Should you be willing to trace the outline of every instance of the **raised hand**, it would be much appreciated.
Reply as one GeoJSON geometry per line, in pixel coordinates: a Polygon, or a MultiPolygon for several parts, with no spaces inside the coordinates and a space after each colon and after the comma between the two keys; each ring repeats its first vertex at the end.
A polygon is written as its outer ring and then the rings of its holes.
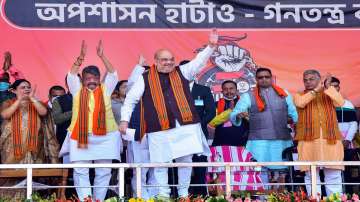
{"type": "Polygon", "coordinates": [[[326,79],[327,78],[322,76],[321,75],[320,80],[317,86],[313,89],[315,92],[319,92],[323,90],[324,86],[324,83],[326,79]]]}
{"type": "Polygon", "coordinates": [[[98,47],[97,45],[96,51],[97,49],[97,54],[100,58],[104,64],[105,67],[107,72],[111,73],[115,72],[115,70],[111,63],[110,62],[104,54],[104,49],[102,44],[102,40],[99,40],[98,47]]]}
{"type": "Polygon", "coordinates": [[[4,53],[4,64],[3,69],[4,71],[8,71],[10,67],[11,63],[11,53],[7,51],[7,52],[4,53]]]}
{"type": "Polygon", "coordinates": [[[7,50],[4,54],[5,61],[6,60],[12,59],[11,58],[11,53],[8,51],[7,50]]]}
{"type": "Polygon", "coordinates": [[[47,113],[47,108],[43,105],[41,103],[35,96],[37,86],[35,84],[33,88],[32,87],[29,95],[30,96],[28,96],[30,100],[34,105],[34,106],[36,109],[36,110],[40,116],[45,116],[47,113]]]}
{"type": "Polygon", "coordinates": [[[104,53],[103,54],[103,49],[102,40],[100,40],[97,47],[97,54],[100,58],[103,57],[104,53]]]}
{"type": "Polygon", "coordinates": [[[84,39],[83,41],[82,39],[81,49],[80,56],[78,56],[82,59],[84,59],[85,56],[87,51],[87,46],[84,39]]]}
{"type": "Polygon", "coordinates": [[[324,88],[328,88],[330,86],[331,80],[331,76],[332,78],[331,74],[327,73],[325,77],[321,77],[320,81],[317,86],[314,90],[315,92],[319,92],[323,90],[324,88]]]}
{"type": "Polygon", "coordinates": [[[35,84],[33,88],[31,88],[31,93],[30,91],[29,98],[31,99],[35,99],[35,95],[37,87],[35,84]]]}
{"type": "Polygon", "coordinates": [[[216,28],[215,28],[210,32],[209,39],[209,46],[212,47],[216,47],[218,42],[218,37],[219,39],[218,33],[216,28]]]}
{"type": "Polygon", "coordinates": [[[139,58],[138,64],[142,66],[146,66],[147,65],[145,57],[141,54],[140,53],[139,58]]]}
{"type": "Polygon", "coordinates": [[[327,89],[331,84],[332,75],[329,73],[327,73],[325,77],[325,79],[323,83],[325,88],[327,89]]]}
{"type": "Polygon", "coordinates": [[[70,71],[73,74],[77,74],[81,65],[82,65],[83,61],[87,51],[87,46],[85,40],[82,40],[80,55],[77,58],[72,67],[70,71]]]}

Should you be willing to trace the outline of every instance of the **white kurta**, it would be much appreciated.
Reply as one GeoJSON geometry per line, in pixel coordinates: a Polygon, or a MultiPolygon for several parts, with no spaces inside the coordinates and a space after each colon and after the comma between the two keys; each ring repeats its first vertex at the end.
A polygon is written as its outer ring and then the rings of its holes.
{"type": "MultiPolygon", "coordinates": [[[[150,162],[169,162],[180,157],[195,154],[210,155],[210,151],[205,137],[202,131],[200,123],[186,125],[180,126],[178,122],[176,128],[151,133],[147,133],[148,137],[149,150],[150,154],[150,162]]],[[[133,85],[129,91],[124,102],[121,112],[122,121],[126,121],[129,122],[133,110],[135,106],[139,101],[143,94],[145,89],[144,77],[140,76],[133,85]]],[[[208,60],[213,53],[214,49],[208,46],[203,50],[190,62],[184,65],[180,66],[180,70],[185,78],[189,80],[193,80],[198,72],[199,73],[203,67],[205,67],[208,60]]]]}
{"type": "MultiPolygon", "coordinates": [[[[127,147],[127,162],[130,163],[149,163],[150,161],[149,147],[148,144],[147,136],[145,136],[141,141],[137,141],[133,140],[134,141],[129,141],[127,147]]],[[[139,64],[137,64],[133,69],[128,79],[127,90],[128,91],[129,91],[137,80],[141,77],[145,70],[145,68],[139,64]]]]}
{"type": "MultiPolygon", "coordinates": [[[[68,132],[67,136],[60,151],[59,156],[62,156],[68,153],[70,154],[70,161],[72,162],[76,161],[97,160],[115,159],[120,160],[120,155],[122,148],[122,143],[121,136],[119,131],[110,132],[103,136],[96,136],[91,133],[88,137],[88,147],[80,149],[78,145],[77,141],[70,138],[71,134],[68,132]]],[[[110,96],[115,88],[118,81],[118,77],[116,72],[112,73],[107,73],[104,82],[105,87],[106,91],[104,96],[110,96]]],[[[70,93],[75,96],[81,88],[81,84],[79,79],[76,74],[75,76],[68,72],[67,81],[70,93]]]]}
{"type": "Polygon", "coordinates": [[[175,159],[181,157],[193,154],[199,154],[209,156],[210,152],[209,146],[207,145],[207,141],[201,127],[200,123],[193,124],[185,125],[181,126],[177,124],[177,127],[169,130],[150,133],[148,133],[148,137],[150,156],[150,161],[158,163],[166,162],[170,162],[175,159]]]}
{"type": "Polygon", "coordinates": [[[149,157],[148,141],[146,136],[142,139],[141,143],[140,141],[129,141],[127,147],[128,151],[127,152],[127,162],[130,163],[149,163],[150,155],[149,157]]]}
{"type": "MultiPolygon", "coordinates": [[[[349,122],[339,122],[338,127],[339,125],[339,129],[343,135],[343,138],[346,140],[352,141],[358,129],[358,126],[356,121],[353,121],[349,122]]],[[[354,109],[354,107],[352,103],[348,100],[345,100],[345,102],[341,109],[347,108],[348,109],[354,109]]]]}

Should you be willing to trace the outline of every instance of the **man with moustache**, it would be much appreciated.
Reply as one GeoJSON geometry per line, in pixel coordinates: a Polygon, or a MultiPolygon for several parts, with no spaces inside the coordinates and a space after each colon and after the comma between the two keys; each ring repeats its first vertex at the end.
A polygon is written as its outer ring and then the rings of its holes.
{"type": "MultiPolygon", "coordinates": [[[[291,118],[293,122],[297,122],[298,116],[291,95],[285,90],[274,84],[271,70],[267,68],[258,68],[256,72],[256,78],[257,84],[255,88],[249,93],[244,94],[236,105],[230,116],[230,118],[235,126],[242,124],[244,118],[249,119],[249,132],[248,141],[245,148],[250,151],[258,162],[277,162],[282,161],[282,152],[287,148],[292,146],[292,138],[287,127],[288,119],[291,118]]],[[[288,167],[285,166],[268,166],[267,168],[273,173],[273,181],[283,182],[285,175],[281,172],[288,167]]],[[[262,178],[263,182],[267,182],[269,178],[265,174],[262,178]]]]}
{"type": "MultiPolygon", "coordinates": [[[[299,121],[296,128],[296,134],[295,139],[298,140],[298,147],[299,161],[343,161],[344,155],[344,151],[342,141],[342,135],[339,129],[336,114],[335,107],[343,106],[345,102],[341,95],[331,84],[331,76],[329,75],[322,81],[319,71],[312,69],[304,71],[303,76],[303,82],[306,89],[302,92],[295,94],[294,98],[294,102],[297,108],[299,115],[299,121]]],[[[326,193],[329,197],[333,193],[342,193],[342,179],[341,172],[344,168],[344,166],[323,166],[325,183],[326,193]]],[[[311,176],[309,166],[301,166],[300,169],[306,173],[305,178],[305,183],[311,183],[311,176]]],[[[309,195],[316,190],[311,190],[310,184],[306,184],[306,188],[309,195]]],[[[317,169],[317,182],[320,182],[319,169],[317,169]]],[[[321,185],[318,185],[316,191],[321,193],[321,185]]]]}
{"type": "MultiPolygon", "coordinates": [[[[94,66],[88,66],[83,69],[81,82],[78,76],[78,72],[86,53],[86,43],[83,41],[80,55],[75,62],[67,76],[67,81],[69,90],[73,97],[72,114],[71,123],[68,129],[68,133],[63,145],[61,153],[63,154],[68,152],[70,156],[70,162],[76,164],[97,163],[112,163],[112,159],[120,160],[120,156],[122,144],[121,138],[118,129],[111,107],[111,95],[118,81],[117,73],[110,62],[105,56],[103,51],[102,42],[100,41],[97,48],[97,54],[104,64],[107,73],[103,83],[100,82],[100,72],[98,67],[94,66]]],[[[96,168],[95,173],[94,186],[98,186],[94,190],[92,194],[89,176],[89,168],[74,168],[74,183],[77,193],[80,200],[90,196],[95,200],[104,201],[111,176],[111,168],[96,168]]]]}
{"type": "MultiPolygon", "coordinates": [[[[215,127],[215,133],[214,140],[211,146],[246,146],[247,139],[248,133],[248,121],[243,119],[243,123],[239,126],[233,125],[229,119],[221,124],[215,127]]],[[[223,98],[220,98],[216,104],[217,108],[217,115],[219,115],[225,111],[229,109],[233,110],[235,106],[240,99],[240,97],[237,92],[237,84],[231,80],[227,80],[222,83],[222,90],[223,98]]]]}
{"type": "MultiPolygon", "coordinates": [[[[120,132],[125,135],[127,129],[131,114],[136,104],[140,101],[141,105],[140,109],[141,113],[141,135],[146,134],[148,138],[148,142],[150,155],[150,162],[156,163],[171,162],[174,160],[177,162],[192,162],[192,158],[193,154],[199,154],[209,152],[206,140],[201,127],[200,120],[197,114],[190,92],[189,83],[206,64],[216,46],[218,39],[217,31],[213,30],[210,35],[209,40],[209,45],[202,51],[193,60],[186,64],[179,67],[175,66],[175,59],[172,52],[167,49],[160,49],[155,54],[155,64],[150,67],[135,83],[128,93],[123,106],[121,115],[120,132]]],[[[168,175],[167,168],[154,168],[154,174],[156,181],[160,186],[158,196],[160,198],[168,198],[170,193],[168,185],[168,175]]],[[[178,192],[179,196],[184,198],[188,197],[188,191],[191,175],[191,167],[180,167],[178,176],[179,182],[178,192]]]]}

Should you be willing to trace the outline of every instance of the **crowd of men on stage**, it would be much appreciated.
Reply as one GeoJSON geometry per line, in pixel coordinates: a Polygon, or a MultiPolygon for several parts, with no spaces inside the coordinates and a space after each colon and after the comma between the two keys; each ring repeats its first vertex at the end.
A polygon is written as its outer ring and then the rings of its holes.
{"type": "MultiPolygon", "coordinates": [[[[128,80],[119,81],[118,77],[122,70],[114,67],[106,56],[101,40],[96,49],[98,56],[102,61],[106,71],[105,75],[101,75],[98,66],[82,66],[87,54],[86,41],[82,42],[81,51],[65,78],[65,89],[61,86],[52,86],[49,91],[49,100],[45,103],[36,98],[36,89],[13,64],[10,53],[6,52],[0,79],[1,125],[0,147],[1,163],[72,163],[76,164],[93,163],[110,163],[120,161],[123,148],[127,148],[125,161],[134,163],[197,162],[206,162],[210,153],[208,140],[213,139],[209,146],[230,146],[245,147],[258,162],[283,161],[283,151],[296,143],[299,161],[344,161],[344,149],[354,148],[352,142],[358,130],[358,124],[355,108],[349,100],[344,99],[340,92],[340,80],[332,75],[323,75],[315,69],[305,70],[302,75],[304,90],[293,95],[273,82],[273,75],[271,69],[259,67],[256,71],[256,86],[248,92],[240,95],[237,89],[237,83],[229,79],[222,83],[222,98],[215,102],[210,88],[196,83],[196,76],[206,65],[218,42],[218,34],[216,30],[211,30],[208,45],[191,60],[185,60],[177,65],[173,53],[167,49],[159,49],[154,55],[154,64],[148,65],[141,55],[128,80]],[[295,135],[293,136],[288,126],[295,126],[295,135]]],[[[110,168],[95,168],[94,189],[90,189],[89,168],[73,168],[73,179],[79,199],[90,195],[101,201],[105,199],[112,173],[110,168]]],[[[168,198],[170,194],[168,168],[147,168],[142,170],[141,180],[143,184],[158,185],[160,187],[142,187],[142,197],[146,199],[153,197],[168,198]]],[[[191,187],[189,193],[189,184],[205,184],[206,168],[179,167],[177,171],[178,180],[177,195],[184,198],[193,195],[207,195],[207,187],[191,187]]],[[[323,166],[326,194],[343,192],[341,185],[343,166],[323,166]]],[[[264,182],[268,182],[275,178],[283,178],[288,167],[284,166],[267,166],[266,170],[269,174],[262,177],[264,182]]],[[[309,167],[303,165],[300,169],[305,172],[304,182],[311,183],[309,167]]],[[[5,181],[1,186],[14,185],[14,181],[5,181]]],[[[136,181],[133,176],[132,186],[135,194],[136,181]]],[[[307,192],[311,194],[311,186],[306,186],[307,192]]]]}

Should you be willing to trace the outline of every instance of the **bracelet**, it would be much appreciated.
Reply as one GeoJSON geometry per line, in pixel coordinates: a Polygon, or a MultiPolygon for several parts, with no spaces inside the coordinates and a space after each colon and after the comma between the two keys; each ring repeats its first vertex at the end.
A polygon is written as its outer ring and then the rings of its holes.
{"type": "Polygon", "coordinates": [[[79,66],[81,65],[84,59],[84,58],[77,57],[77,59],[75,63],[74,64],[74,65],[79,66]]]}
{"type": "Polygon", "coordinates": [[[77,66],[81,66],[81,64],[77,64],[76,62],[72,65],[77,66]]]}
{"type": "Polygon", "coordinates": [[[310,93],[315,96],[316,95],[316,91],[315,90],[311,90],[310,93]]]}

